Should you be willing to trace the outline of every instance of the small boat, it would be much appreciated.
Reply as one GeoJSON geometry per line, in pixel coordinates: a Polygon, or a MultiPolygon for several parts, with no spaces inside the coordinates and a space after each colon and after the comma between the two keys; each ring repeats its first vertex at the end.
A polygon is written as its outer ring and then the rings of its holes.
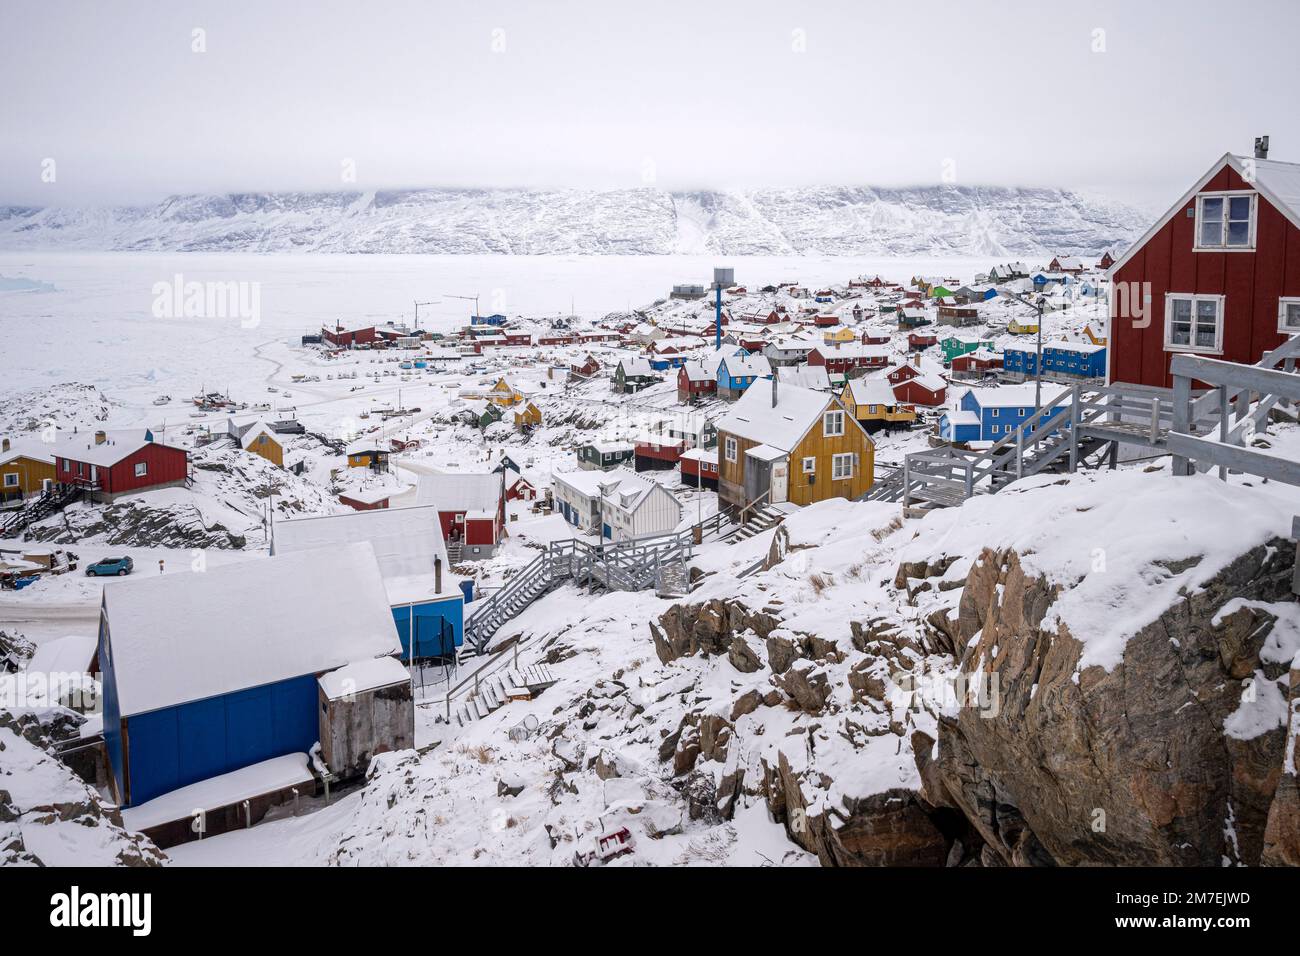
{"type": "Polygon", "coordinates": [[[169,395],[161,395],[154,399],[153,403],[155,406],[159,406],[168,404],[172,401],[172,397],[169,395]]]}

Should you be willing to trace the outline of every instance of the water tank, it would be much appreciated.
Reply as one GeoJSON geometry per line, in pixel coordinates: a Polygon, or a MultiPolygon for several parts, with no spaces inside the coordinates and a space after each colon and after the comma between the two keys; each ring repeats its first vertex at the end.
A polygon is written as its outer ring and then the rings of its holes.
{"type": "Polygon", "coordinates": [[[735,284],[734,273],[734,268],[716,268],[713,270],[714,276],[714,284],[725,289],[735,284]]]}
{"type": "Polygon", "coordinates": [[[471,580],[460,581],[460,587],[462,591],[464,600],[464,604],[470,604],[473,599],[474,582],[471,580]]]}

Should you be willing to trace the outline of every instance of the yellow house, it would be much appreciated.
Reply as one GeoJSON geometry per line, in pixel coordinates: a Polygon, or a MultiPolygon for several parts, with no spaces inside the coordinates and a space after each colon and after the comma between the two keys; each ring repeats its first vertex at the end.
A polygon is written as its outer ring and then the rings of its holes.
{"type": "Polygon", "coordinates": [[[852,342],[856,341],[857,336],[854,330],[846,326],[839,326],[826,331],[823,335],[824,342],[831,345],[852,342]]]}
{"type": "Polygon", "coordinates": [[[795,386],[759,381],[749,388],[716,425],[718,435],[720,504],[725,508],[743,508],[748,505],[808,504],[836,497],[855,499],[870,490],[874,479],[874,443],[864,428],[834,395],[795,386]]]}
{"type": "Polygon", "coordinates": [[[262,422],[258,422],[246,427],[240,440],[241,446],[244,450],[257,455],[278,466],[283,467],[283,447],[273,430],[262,422]]]}
{"type": "Polygon", "coordinates": [[[503,407],[510,407],[518,404],[524,400],[523,394],[509,384],[503,376],[490,390],[486,397],[490,401],[503,407]]]}
{"type": "Polygon", "coordinates": [[[17,499],[41,492],[45,479],[54,480],[56,476],[52,449],[54,445],[30,438],[11,439],[0,439],[0,501],[17,499]]]}
{"type": "Polygon", "coordinates": [[[1097,345],[1105,346],[1107,342],[1106,328],[1103,324],[1099,330],[1094,328],[1093,324],[1089,323],[1084,330],[1084,334],[1092,344],[1097,345]]]}
{"type": "Polygon", "coordinates": [[[522,409],[514,412],[514,425],[518,429],[541,426],[543,420],[541,411],[532,401],[528,401],[522,409]]]}
{"type": "Polygon", "coordinates": [[[1038,322],[1034,319],[1027,320],[1023,322],[1013,319],[1008,322],[1008,332],[1017,335],[1029,335],[1038,333],[1038,322]]]}
{"type": "Polygon", "coordinates": [[[840,396],[841,403],[869,434],[883,428],[890,430],[910,427],[917,419],[917,413],[913,407],[899,403],[888,380],[884,378],[864,378],[848,380],[840,396]]]}

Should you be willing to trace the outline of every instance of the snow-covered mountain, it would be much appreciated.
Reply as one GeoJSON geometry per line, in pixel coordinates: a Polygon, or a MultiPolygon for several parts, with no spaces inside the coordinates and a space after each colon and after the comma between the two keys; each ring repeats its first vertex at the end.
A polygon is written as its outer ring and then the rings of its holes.
{"type": "Polygon", "coordinates": [[[1059,189],[944,186],[906,188],[816,187],[738,191],[669,192],[650,188],[607,191],[437,188],[384,192],[266,193],[173,196],[153,207],[77,208],[0,207],[0,249],[76,248],[89,250],[483,254],[673,254],[714,253],[730,255],[993,256],[1056,253],[1094,254],[1134,238],[1148,222],[1146,214],[1123,204],[1059,189]]]}

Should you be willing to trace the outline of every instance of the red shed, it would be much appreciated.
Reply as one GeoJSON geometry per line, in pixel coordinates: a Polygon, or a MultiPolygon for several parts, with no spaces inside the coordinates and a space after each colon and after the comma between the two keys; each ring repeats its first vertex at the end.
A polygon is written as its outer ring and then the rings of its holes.
{"type": "Polygon", "coordinates": [[[54,447],[56,482],[83,487],[99,500],[110,501],[122,495],[183,485],[188,477],[188,453],[184,450],[155,442],[153,434],[148,428],[77,435],[65,438],[54,447]]]}
{"type": "Polygon", "coordinates": [[[1193,353],[1250,365],[1300,330],[1300,164],[1225,154],[1153,227],[1115,262],[1108,274],[1112,282],[1107,381],[1171,388],[1170,362],[1175,353],[1193,353]]]}
{"type": "Polygon", "coordinates": [[[937,335],[934,333],[918,332],[909,333],[908,340],[909,349],[914,350],[921,350],[933,346],[937,344],[937,335]]]}

